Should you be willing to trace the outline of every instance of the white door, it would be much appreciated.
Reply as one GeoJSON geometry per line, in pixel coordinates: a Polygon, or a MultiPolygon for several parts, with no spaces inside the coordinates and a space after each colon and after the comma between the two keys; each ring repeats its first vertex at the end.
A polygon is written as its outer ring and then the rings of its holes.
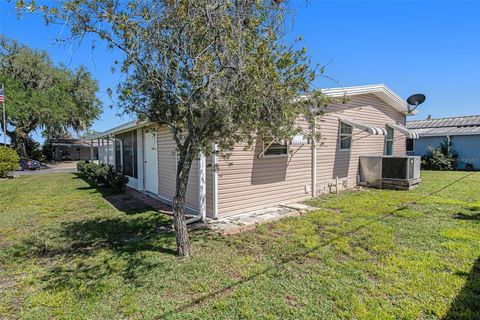
{"type": "Polygon", "coordinates": [[[145,190],[154,194],[158,194],[158,163],[157,140],[157,136],[155,132],[145,132],[144,140],[145,156],[144,172],[145,182],[145,190]]]}

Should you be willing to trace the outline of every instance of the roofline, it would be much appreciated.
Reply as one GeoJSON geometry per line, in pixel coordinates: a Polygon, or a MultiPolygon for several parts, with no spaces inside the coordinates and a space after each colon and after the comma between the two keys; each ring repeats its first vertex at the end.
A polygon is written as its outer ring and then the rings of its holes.
{"type": "Polygon", "coordinates": [[[145,126],[147,123],[146,121],[134,120],[129,122],[128,122],[118,126],[112,128],[103,132],[98,133],[91,136],[88,136],[84,139],[88,140],[92,140],[107,137],[114,134],[118,134],[123,132],[128,131],[145,126]]]}
{"type": "MultiPolygon", "coordinates": [[[[321,93],[331,97],[339,97],[366,94],[372,93],[374,94],[397,110],[405,115],[414,115],[418,113],[415,111],[408,113],[408,103],[400,97],[392,90],[383,84],[374,84],[372,85],[357,86],[347,87],[343,87],[320,89],[321,93]]],[[[127,131],[147,125],[147,121],[134,120],[115,127],[108,130],[85,138],[85,139],[90,140],[102,138],[114,134],[116,134],[127,131]]]]}
{"type": "Polygon", "coordinates": [[[398,111],[406,115],[413,115],[417,114],[416,110],[410,113],[408,111],[408,103],[399,96],[392,90],[383,84],[374,84],[372,85],[356,86],[348,87],[344,87],[321,89],[320,91],[324,94],[331,97],[341,97],[345,95],[349,96],[373,93],[381,99],[388,103],[398,111]]]}
{"type": "Polygon", "coordinates": [[[408,121],[408,122],[412,122],[429,121],[439,120],[452,119],[465,118],[476,117],[480,117],[480,113],[479,115],[472,115],[460,116],[444,117],[440,118],[422,119],[424,120],[418,119],[408,121]]]}
{"type": "MultiPolygon", "coordinates": [[[[455,133],[434,133],[428,134],[428,130],[427,132],[421,133],[419,133],[419,137],[438,137],[457,136],[475,136],[480,135],[480,132],[474,132],[476,133],[469,132],[463,133],[465,132],[455,133]]],[[[414,130],[416,129],[412,129],[410,130],[414,130]]]]}

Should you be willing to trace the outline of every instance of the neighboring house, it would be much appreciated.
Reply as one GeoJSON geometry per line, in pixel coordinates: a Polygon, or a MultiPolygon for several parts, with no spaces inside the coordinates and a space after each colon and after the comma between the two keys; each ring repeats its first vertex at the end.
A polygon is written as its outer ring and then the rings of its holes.
{"type": "Polygon", "coordinates": [[[59,161],[67,161],[90,160],[94,160],[98,159],[98,147],[96,142],[90,142],[79,139],[51,139],[52,153],[52,160],[59,161]]]}
{"type": "MultiPolygon", "coordinates": [[[[328,107],[325,114],[317,118],[321,137],[314,145],[302,134],[280,144],[259,138],[253,150],[245,151],[242,144],[236,145],[228,161],[214,154],[207,157],[201,156],[193,164],[186,197],[186,210],[213,218],[243,212],[248,210],[301,200],[306,198],[333,191],[337,184],[341,189],[357,186],[359,155],[406,155],[406,139],[416,136],[405,127],[407,111],[407,103],[383,84],[345,88],[325,89],[322,93],[336,98],[348,97],[348,103],[333,104],[328,107]]],[[[115,164],[129,176],[129,186],[148,193],[167,203],[171,203],[175,192],[176,147],[168,128],[134,121],[93,136],[88,139],[98,139],[100,162],[115,164]]],[[[306,132],[310,132],[309,122],[303,117],[298,117],[298,123],[306,132]]]]}
{"type": "Polygon", "coordinates": [[[423,156],[427,154],[430,147],[435,148],[439,147],[442,142],[450,142],[451,146],[451,150],[458,154],[457,169],[469,169],[480,170],[480,115],[466,116],[446,118],[421,120],[411,121],[407,123],[408,128],[415,132],[419,135],[419,139],[415,141],[407,141],[408,154],[423,156]]]}

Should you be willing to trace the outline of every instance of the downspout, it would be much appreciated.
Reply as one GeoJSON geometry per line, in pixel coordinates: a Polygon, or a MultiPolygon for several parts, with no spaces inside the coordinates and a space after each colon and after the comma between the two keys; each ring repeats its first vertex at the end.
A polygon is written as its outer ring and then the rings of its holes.
{"type": "Polygon", "coordinates": [[[190,224],[199,221],[204,221],[206,217],[206,158],[204,153],[200,153],[198,164],[198,178],[199,182],[198,189],[198,197],[199,215],[186,220],[186,224],[190,224]]]}
{"type": "Polygon", "coordinates": [[[314,199],[317,195],[317,154],[316,135],[317,131],[316,126],[316,117],[317,116],[313,115],[313,119],[312,132],[312,144],[311,148],[312,152],[311,157],[311,181],[312,185],[311,190],[312,196],[314,199]]]}

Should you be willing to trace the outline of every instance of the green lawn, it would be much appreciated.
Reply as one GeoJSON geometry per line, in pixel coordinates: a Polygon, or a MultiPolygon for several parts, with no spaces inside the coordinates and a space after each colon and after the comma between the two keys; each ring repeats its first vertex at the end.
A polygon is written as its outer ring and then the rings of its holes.
{"type": "Polygon", "coordinates": [[[424,172],[422,186],[412,192],[375,190],[326,197],[310,202],[320,208],[317,212],[258,227],[255,231],[233,236],[221,237],[202,231],[192,232],[195,258],[179,259],[174,254],[175,242],[172,234],[159,232],[159,227],[169,222],[168,218],[147,209],[120,213],[103,200],[101,193],[73,174],[36,175],[0,181],[0,319],[186,319],[190,318],[269,319],[343,319],[347,318],[364,319],[480,319],[480,173],[454,172],[439,173],[424,172]]]}

